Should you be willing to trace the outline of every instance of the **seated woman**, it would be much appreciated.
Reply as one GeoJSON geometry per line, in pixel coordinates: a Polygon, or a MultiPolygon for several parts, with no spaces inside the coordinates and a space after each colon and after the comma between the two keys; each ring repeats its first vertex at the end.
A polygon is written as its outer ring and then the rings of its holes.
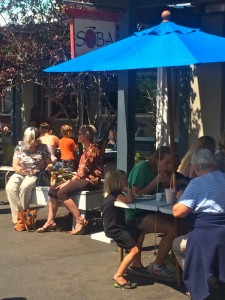
{"type": "Polygon", "coordinates": [[[36,185],[37,178],[40,171],[46,170],[51,171],[53,166],[51,160],[49,151],[46,145],[40,143],[39,139],[39,133],[36,127],[28,127],[24,133],[23,142],[16,146],[14,153],[12,166],[15,172],[10,178],[6,186],[6,192],[8,200],[9,201],[12,214],[12,220],[15,225],[17,222],[17,214],[19,210],[23,210],[29,208],[29,204],[31,197],[32,190],[36,185]]]}
{"type": "Polygon", "coordinates": [[[186,286],[193,300],[202,300],[208,298],[210,291],[210,283],[214,277],[214,282],[217,280],[225,283],[225,251],[225,203],[224,199],[225,191],[225,174],[217,170],[217,165],[213,153],[206,149],[200,149],[192,154],[191,162],[198,177],[191,180],[177,204],[174,205],[173,210],[174,217],[183,218],[192,213],[196,218],[194,230],[187,234],[176,238],[173,243],[173,250],[180,265],[184,272],[183,278],[186,286]]]}
{"type": "Polygon", "coordinates": [[[215,153],[216,147],[216,142],[214,138],[209,136],[201,136],[193,143],[183,159],[182,160],[180,165],[178,169],[178,172],[191,179],[196,177],[196,175],[193,167],[191,164],[191,158],[193,153],[197,150],[201,149],[205,149],[205,148],[209,150],[213,153],[215,153]]]}
{"type": "MultiPolygon", "coordinates": [[[[164,233],[159,244],[158,251],[155,261],[148,266],[148,271],[151,277],[169,281],[174,279],[174,274],[168,270],[164,264],[164,261],[172,247],[172,243],[176,235],[176,229],[173,223],[173,219],[169,216],[157,213],[157,217],[154,212],[150,212],[138,209],[126,209],[126,216],[127,222],[136,222],[140,225],[138,226],[145,234],[150,233],[164,233]]],[[[171,175],[171,161],[172,159],[169,148],[163,146],[156,150],[152,155],[149,161],[142,161],[136,164],[131,171],[128,180],[129,185],[134,194],[149,194],[162,191],[164,192],[164,188],[169,187],[171,175]]]]}
{"type": "Polygon", "coordinates": [[[78,142],[82,143],[84,147],[84,152],[81,156],[77,172],[75,176],[72,179],[65,182],[63,181],[57,184],[50,187],[49,194],[49,209],[47,222],[45,223],[43,227],[37,230],[38,233],[42,233],[56,227],[54,220],[59,206],[59,202],[63,202],[64,206],[71,212],[76,220],[76,225],[74,230],[69,233],[76,235],[81,234],[85,231],[88,221],[81,217],[81,215],[75,203],[71,198],[72,195],[79,191],[90,189],[96,189],[100,186],[103,175],[103,164],[102,155],[100,149],[93,142],[94,138],[96,135],[97,131],[93,125],[84,125],[80,127],[78,137],[78,142]]]}
{"type": "Polygon", "coordinates": [[[51,154],[51,158],[53,165],[57,162],[56,151],[56,150],[59,146],[59,138],[51,133],[51,128],[49,124],[45,122],[40,124],[40,136],[39,138],[42,144],[46,144],[51,154]]]}

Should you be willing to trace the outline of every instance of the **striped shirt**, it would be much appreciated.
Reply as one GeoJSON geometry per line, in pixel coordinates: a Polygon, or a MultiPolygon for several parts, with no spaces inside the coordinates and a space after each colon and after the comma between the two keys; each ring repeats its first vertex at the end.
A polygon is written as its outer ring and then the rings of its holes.
{"type": "Polygon", "coordinates": [[[192,179],[182,195],[178,202],[192,209],[193,213],[209,212],[210,213],[225,213],[225,173],[218,171],[214,171],[192,179]]]}

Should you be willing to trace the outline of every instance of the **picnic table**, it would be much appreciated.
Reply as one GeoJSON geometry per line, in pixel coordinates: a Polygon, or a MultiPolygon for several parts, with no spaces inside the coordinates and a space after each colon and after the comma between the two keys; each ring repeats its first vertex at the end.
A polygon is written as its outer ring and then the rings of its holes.
{"type": "Polygon", "coordinates": [[[150,197],[146,196],[136,197],[132,203],[124,203],[119,201],[115,201],[115,206],[123,208],[127,208],[134,209],[136,208],[146,210],[158,212],[159,211],[168,214],[172,214],[172,204],[168,204],[166,201],[165,195],[162,196],[162,200],[156,200],[156,199],[155,195],[148,196],[150,197]]]}

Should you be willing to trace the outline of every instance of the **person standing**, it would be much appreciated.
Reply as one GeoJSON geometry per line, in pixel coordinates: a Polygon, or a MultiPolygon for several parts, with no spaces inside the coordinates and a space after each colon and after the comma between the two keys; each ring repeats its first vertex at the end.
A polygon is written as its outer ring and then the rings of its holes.
{"type": "Polygon", "coordinates": [[[3,165],[3,135],[7,133],[9,129],[8,126],[6,126],[0,122],[0,166],[3,165]]]}
{"type": "Polygon", "coordinates": [[[59,146],[59,138],[51,133],[51,126],[46,122],[40,124],[40,134],[39,141],[40,139],[41,143],[46,144],[51,154],[51,158],[53,165],[57,162],[56,151],[56,150],[59,146]]]}
{"type": "Polygon", "coordinates": [[[73,172],[75,168],[75,152],[78,148],[78,146],[77,146],[72,138],[72,127],[68,125],[62,125],[61,128],[61,132],[63,136],[64,137],[60,139],[59,144],[60,149],[61,153],[62,166],[61,169],[64,169],[62,170],[73,172]]]}

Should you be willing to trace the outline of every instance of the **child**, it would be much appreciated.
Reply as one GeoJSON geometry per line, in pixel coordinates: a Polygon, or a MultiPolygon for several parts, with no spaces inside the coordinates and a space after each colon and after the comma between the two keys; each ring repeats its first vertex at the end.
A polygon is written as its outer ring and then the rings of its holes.
{"type": "Polygon", "coordinates": [[[126,203],[130,203],[133,201],[133,197],[131,189],[127,185],[127,177],[125,172],[121,170],[108,171],[105,177],[104,188],[104,194],[105,198],[103,203],[102,214],[104,230],[107,237],[112,238],[116,242],[118,246],[125,249],[129,249],[130,251],[123,260],[113,278],[115,282],[114,286],[115,288],[132,289],[136,287],[136,283],[130,283],[124,278],[124,274],[127,269],[132,262],[132,268],[137,269],[143,268],[141,261],[141,256],[139,246],[142,242],[143,238],[141,231],[137,228],[136,223],[130,223],[130,225],[125,223],[125,218],[124,209],[114,206],[114,202],[117,200],[126,203]]]}
{"type": "Polygon", "coordinates": [[[59,140],[59,145],[61,153],[62,167],[63,170],[73,172],[74,170],[75,151],[78,148],[73,139],[71,138],[72,134],[72,127],[68,125],[62,125],[61,128],[61,132],[63,136],[63,138],[59,140]]]}

